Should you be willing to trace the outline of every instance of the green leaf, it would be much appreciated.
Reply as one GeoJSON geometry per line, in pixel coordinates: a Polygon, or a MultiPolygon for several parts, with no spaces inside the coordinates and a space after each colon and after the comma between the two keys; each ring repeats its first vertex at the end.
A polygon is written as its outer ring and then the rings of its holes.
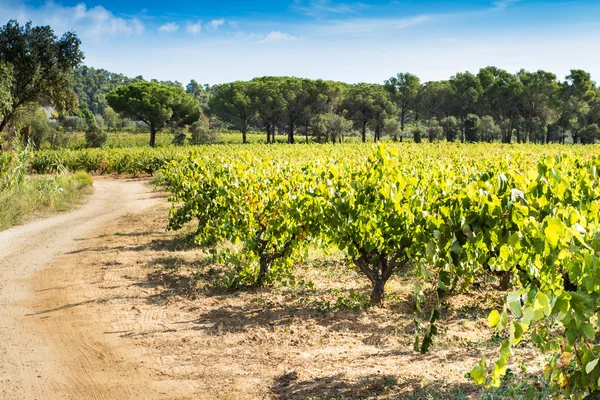
{"type": "Polygon", "coordinates": [[[549,316],[551,312],[551,307],[550,302],[547,296],[542,292],[537,292],[536,297],[534,304],[534,310],[543,312],[545,316],[549,316]]]}
{"type": "Polygon", "coordinates": [[[523,325],[518,322],[513,322],[510,327],[510,345],[515,345],[519,343],[521,341],[524,330],[523,325]]]}
{"type": "Polygon", "coordinates": [[[504,310],[501,315],[499,325],[501,329],[505,329],[507,327],[508,323],[508,314],[506,310],[504,310]]]}
{"type": "Polygon", "coordinates": [[[484,384],[486,379],[487,369],[486,361],[484,356],[480,361],[478,365],[474,366],[470,373],[470,377],[474,380],[475,384],[480,385],[484,384]]]}
{"type": "Polygon", "coordinates": [[[508,260],[510,256],[510,251],[508,247],[506,246],[502,246],[500,249],[500,259],[501,257],[504,261],[508,261],[508,260]]]}
{"type": "Polygon", "coordinates": [[[549,242],[552,247],[557,247],[559,240],[566,232],[566,227],[564,223],[560,219],[556,218],[551,218],[547,220],[547,225],[544,231],[545,236],[547,241],[549,242]]]}
{"type": "Polygon", "coordinates": [[[597,358],[587,364],[585,368],[586,374],[590,374],[596,366],[598,363],[599,359],[597,358]]]}
{"type": "Polygon", "coordinates": [[[592,324],[587,323],[583,323],[585,324],[582,324],[582,330],[585,336],[589,339],[594,339],[595,337],[595,330],[592,324]]]}
{"type": "Polygon", "coordinates": [[[529,326],[532,321],[534,321],[535,317],[535,311],[530,307],[526,307],[524,311],[523,312],[522,324],[527,327],[529,326]]]}
{"type": "Polygon", "coordinates": [[[499,324],[501,317],[500,313],[496,310],[494,310],[489,314],[488,319],[488,321],[490,325],[491,328],[494,328],[499,324]]]}
{"type": "Polygon", "coordinates": [[[509,341],[505,340],[502,344],[499,353],[499,358],[496,362],[493,370],[491,376],[491,380],[488,387],[499,387],[501,382],[500,381],[501,377],[506,374],[506,365],[511,354],[509,341]]]}
{"type": "Polygon", "coordinates": [[[517,318],[521,317],[522,313],[521,303],[521,299],[518,293],[514,292],[513,293],[509,293],[507,297],[508,306],[511,311],[517,318]]]}

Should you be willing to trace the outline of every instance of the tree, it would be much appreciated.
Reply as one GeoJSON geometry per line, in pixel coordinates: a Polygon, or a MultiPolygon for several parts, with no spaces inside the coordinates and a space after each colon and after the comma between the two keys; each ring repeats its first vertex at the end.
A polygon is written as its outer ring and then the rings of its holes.
{"type": "MultiPolygon", "coordinates": [[[[0,118],[4,118],[4,117],[9,111],[11,107],[12,102],[11,95],[11,88],[13,84],[14,79],[11,65],[0,62],[0,118]]],[[[0,130],[1,135],[2,130],[0,130]]]]}
{"type": "Polygon", "coordinates": [[[389,92],[392,99],[397,105],[402,134],[400,137],[401,142],[405,125],[411,112],[415,112],[417,105],[417,99],[421,85],[420,80],[417,76],[409,73],[399,73],[396,77],[392,77],[385,82],[385,89],[389,92]]]}
{"type": "Polygon", "coordinates": [[[450,82],[453,90],[454,110],[454,115],[457,116],[461,124],[461,130],[463,134],[461,140],[470,140],[466,138],[465,126],[468,115],[476,112],[477,105],[483,89],[482,88],[478,77],[468,72],[463,73],[458,73],[451,78],[450,82]]]}
{"type": "Polygon", "coordinates": [[[523,88],[522,84],[516,76],[496,67],[488,67],[480,69],[478,77],[482,87],[482,93],[479,103],[479,111],[481,115],[490,115],[497,121],[501,130],[503,143],[510,143],[512,134],[513,126],[518,119],[518,115],[519,111],[518,107],[519,101],[523,88]]]}
{"type": "Polygon", "coordinates": [[[285,101],[281,92],[280,80],[276,78],[268,77],[257,78],[252,81],[251,94],[252,101],[254,102],[258,116],[267,135],[267,143],[275,142],[275,129],[282,119],[285,107],[285,101]]]}
{"type": "Polygon", "coordinates": [[[181,88],[150,82],[138,82],[117,89],[109,94],[107,98],[108,104],[116,111],[125,116],[144,123],[150,130],[150,146],[155,148],[156,133],[168,126],[174,130],[178,127],[189,125],[198,120],[200,113],[198,102],[181,88]]]}
{"type": "MultiPolygon", "coordinates": [[[[306,107],[308,107],[310,100],[310,94],[309,89],[310,81],[307,79],[302,79],[290,77],[285,77],[281,82],[281,93],[285,103],[285,106],[283,116],[283,122],[286,126],[288,131],[288,143],[293,144],[296,129],[301,122],[306,119],[306,107]]],[[[310,122],[304,121],[305,124],[310,122]]]]}
{"type": "Polygon", "coordinates": [[[467,142],[475,142],[479,141],[480,135],[480,119],[477,115],[473,114],[469,114],[466,118],[464,122],[464,140],[467,142]]]}
{"type": "Polygon", "coordinates": [[[377,141],[381,139],[381,135],[384,130],[385,123],[390,119],[388,118],[396,113],[396,109],[394,105],[391,101],[387,92],[381,86],[377,86],[375,90],[372,93],[373,102],[372,115],[369,123],[374,133],[374,141],[377,141]]]}
{"type": "Polygon", "coordinates": [[[247,82],[237,81],[217,86],[214,94],[209,101],[209,107],[210,113],[227,123],[242,133],[242,142],[247,144],[247,135],[251,122],[255,118],[256,112],[255,104],[252,100],[251,85],[247,82]]]}
{"type": "Polygon", "coordinates": [[[367,126],[374,116],[375,108],[374,94],[378,85],[361,83],[350,86],[348,94],[342,105],[343,108],[346,112],[348,119],[352,120],[357,128],[360,129],[362,141],[366,143],[366,136],[367,126]]]}
{"type": "Polygon", "coordinates": [[[319,114],[312,118],[311,125],[311,129],[314,135],[321,141],[331,141],[331,143],[342,142],[344,136],[352,130],[352,122],[337,114],[329,112],[331,113],[319,114]]]}
{"type": "Polygon", "coordinates": [[[85,121],[86,125],[85,138],[87,147],[96,148],[102,147],[106,143],[108,136],[106,132],[102,130],[98,124],[94,114],[85,106],[80,109],[80,113],[85,121]]]}
{"type": "Polygon", "coordinates": [[[190,126],[189,130],[191,134],[190,142],[195,145],[204,144],[213,144],[218,141],[218,137],[216,133],[210,130],[209,119],[203,114],[199,119],[190,126]]]}
{"type": "Polygon", "coordinates": [[[108,130],[112,129],[116,132],[117,128],[119,124],[119,117],[117,113],[109,106],[108,106],[104,108],[102,115],[105,124],[108,130]]]}
{"type": "Polygon", "coordinates": [[[520,134],[517,135],[522,142],[525,138],[531,142],[547,142],[547,126],[551,121],[553,112],[552,103],[553,96],[557,93],[558,85],[554,74],[541,70],[532,73],[521,69],[517,75],[523,86],[523,89],[519,106],[520,114],[523,119],[527,135],[527,138],[520,134]]]}
{"type": "Polygon", "coordinates": [[[419,102],[418,103],[419,112],[424,120],[435,118],[439,121],[447,116],[450,111],[450,105],[452,101],[452,91],[449,81],[444,81],[438,82],[433,80],[422,85],[419,102]]]}
{"type": "Polygon", "coordinates": [[[195,80],[191,80],[186,87],[186,92],[194,97],[199,103],[201,108],[207,107],[210,96],[210,94],[206,91],[205,86],[201,85],[195,80]]]}
{"type": "Polygon", "coordinates": [[[412,137],[414,143],[421,143],[424,131],[422,124],[420,122],[416,122],[416,123],[408,125],[408,129],[409,133],[412,137]]]}
{"type": "Polygon", "coordinates": [[[35,149],[39,149],[44,141],[45,141],[49,138],[51,130],[48,124],[48,119],[46,114],[42,108],[36,103],[28,103],[17,110],[14,115],[9,126],[14,126],[14,130],[23,144],[27,144],[31,142],[35,149]]]}
{"type": "Polygon", "coordinates": [[[580,131],[580,138],[582,144],[592,144],[596,143],[596,140],[600,139],[600,128],[596,123],[588,125],[580,131]]]}
{"type": "Polygon", "coordinates": [[[448,142],[452,142],[457,139],[460,133],[460,124],[457,119],[453,116],[449,116],[441,120],[440,123],[445,137],[448,142]]]}
{"type": "Polygon", "coordinates": [[[65,131],[70,131],[72,135],[75,131],[83,131],[86,127],[84,119],[78,116],[66,116],[59,119],[60,124],[65,131]]]}
{"type": "Polygon", "coordinates": [[[79,104],[84,104],[95,114],[101,114],[108,105],[105,97],[111,92],[122,86],[145,80],[140,76],[134,78],[130,78],[119,73],[115,73],[102,69],[97,69],[86,66],[82,66],[75,69],[73,89],[78,98],[79,104]]]}
{"type": "Polygon", "coordinates": [[[443,130],[438,121],[435,117],[426,120],[424,124],[424,130],[429,142],[432,143],[438,140],[442,136],[443,130]]]}
{"type": "Polygon", "coordinates": [[[394,141],[397,141],[399,136],[402,134],[400,122],[396,116],[392,116],[394,117],[390,117],[385,121],[382,132],[384,136],[392,137],[394,141]]]}
{"type": "Polygon", "coordinates": [[[479,122],[479,136],[482,141],[492,142],[497,140],[501,133],[501,129],[496,124],[494,120],[491,116],[487,115],[481,118],[479,122]]]}
{"type": "Polygon", "coordinates": [[[60,39],[55,36],[53,30],[48,26],[35,27],[29,22],[23,26],[19,25],[17,21],[11,20],[4,26],[0,28],[0,61],[12,65],[14,80],[10,91],[11,100],[0,121],[0,132],[4,129],[17,110],[28,103],[36,102],[42,105],[53,105],[58,112],[62,112],[77,109],[77,97],[71,88],[73,79],[73,69],[80,65],[84,57],[83,53],[80,49],[80,39],[72,32],[67,32],[60,39]]]}
{"type": "Polygon", "coordinates": [[[315,81],[305,81],[304,86],[307,93],[306,104],[301,119],[302,124],[305,130],[306,143],[309,143],[309,131],[313,118],[320,114],[330,114],[339,112],[345,88],[344,84],[337,82],[322,80],[320,79],[315,81]]]}

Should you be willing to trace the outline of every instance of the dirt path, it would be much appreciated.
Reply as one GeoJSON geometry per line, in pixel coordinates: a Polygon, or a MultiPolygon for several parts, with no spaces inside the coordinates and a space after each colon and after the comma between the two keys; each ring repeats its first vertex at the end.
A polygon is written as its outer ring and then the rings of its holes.
{"type": "MultiPolygon", "coordinates": [[[[58,282],[42,273],[61,255],[75,250],[80,240],[114,219],[129,213],[137,213],[159,202],[148,184],[138,181],[100,179],[95,182],[95,190],[84,205],[75,211],[36,221],[27,225],[0,232],[0,363],[0,399],[123,399],[155,398],[149,387],[145,374],[138,366],[121,362],[122,355],[114,351],[103,335],[103,329],[93,325],[94,319],[76,318],[68,311],[80,304],[64,303],[64,294],[79,283],[75,280],[58,282]],[[46,277],[32,285],[31,279],[35,276],[46,277]]],[[[89,293],[89,300],[81,299],[81,303],[99,300],[89,293]]]]}

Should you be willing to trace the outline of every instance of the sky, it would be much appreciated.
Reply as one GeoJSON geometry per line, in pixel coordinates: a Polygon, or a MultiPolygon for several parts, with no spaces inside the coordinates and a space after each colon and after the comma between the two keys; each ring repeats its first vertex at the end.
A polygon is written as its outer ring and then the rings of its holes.
{"type": "Polygon", "coordinates": [[[185,84],[193,79],[201,83],[214,84],[269,75],[330,79],[352,83],[359,82],[380,83],[400,72],[413,72],[423,81],[448,79],[457,72],[476,72],[482,67],[493,65],[510,71],[543,69],[554,73],[562,80],[571,68],[590,71],[594,80],[600,79],[600,0],[567,1],[553,0],[372,1],[298,0],[268,1],[264,0],[210,1],[176,0],[166,1],[118,0],[52,1],[0,0],[0,25],[16,18],[21,24],[29,20],[38,25],[50,25],[58,35],[73,30],[81,38],[86,65],[132,76],[142,75],[146,79],[177,80],[185,84]]]}

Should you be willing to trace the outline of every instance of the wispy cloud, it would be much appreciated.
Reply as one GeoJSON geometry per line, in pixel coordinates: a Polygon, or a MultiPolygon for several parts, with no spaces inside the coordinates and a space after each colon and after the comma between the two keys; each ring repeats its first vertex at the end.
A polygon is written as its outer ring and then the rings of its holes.
{"type": "Polygon", "coordinates": [[[331,14],[356,14],[367,7],[364,3],[333,3],[329,0],[310,0],[306,1],[302,0],[293,0],[292,8],[307,16],[315,18],[324,18],[331,14]]]}
{"type": "Polygon", "coordinates": [[[328,34],[345,35],[357,34],[359,35],[390,31],[408,28],[414,26],[423,24],[431,21],[435,17],[427,14],[412,17],[392,19],[354,19],[330,21],[326,24],[322,24],[315,28],[322,33],[328,34]]]}
{"type": "Polygon", "coordinates": [[[295,36],[287,33],[276,31],[272,31],[260,39],[259,42],[265,43],[266,42],[272,42],[291,41],[299,39],[295,36]]]}
{"type": "Polygon", "coordinates": [[[202,29],[202,21],[199,21],[195,23],[188,23],[186,27],[186,31],[191,34],[196,35],[200,33],[202,29]]]}
{"type": "Polygon", "coordinates": [[[57,32],[63,32],[74,29],[80,36],[98,39],[107,36],[139,35],[144,32],[145,27],[142,21],[136,18],[124,18],[117,16],[102,6],[96,6],[89,9],[83,2],[73,7],[64,6],[48,1],[39,7],[33,7],[21,1],[11,3],[0,1],[0,14],[24,22],[29,20],[39,25],[50,25],[57,32]]]}
{"type": "Polygon", "coordinates": [[[521,1],[522,0],[500,0],[493,2],[494,6],[491,11],[503,11],[513,5],[521,1]]]}
{"type": "Polygon", "coordinates": [[[206,29],[209,31],[214,31],[218,29],[220,27],[225,24],[225,19],[223,18],[219,19],[215,19],[211,21],[207,24],[206,29]]]}
{"type": "Polygon", "coordinates": [[[179,30],[179,26],[178,24],[174,22],[170,22],[160,26],[158,30],[161,33],[173,33],[178,31],[179,30]]]}

